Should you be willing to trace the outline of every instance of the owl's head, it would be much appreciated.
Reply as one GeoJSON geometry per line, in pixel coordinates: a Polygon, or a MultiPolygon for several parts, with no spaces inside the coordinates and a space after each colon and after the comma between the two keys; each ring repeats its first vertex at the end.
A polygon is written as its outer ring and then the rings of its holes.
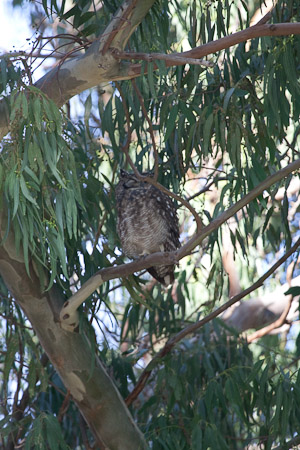
{"type": "MultiPolygon", "coordinates": [[[[120,171],[119,184],[121,184],[123,188],[128,189],[134,189],[145,188],[145,185],[148,184],[146,181],[140,180],[136,177],[134,173],[130,173],[122,169],[120,171]]],[[[153,173],[148,172],[144,173],[141,175],[153,177],[153,173]]]]}

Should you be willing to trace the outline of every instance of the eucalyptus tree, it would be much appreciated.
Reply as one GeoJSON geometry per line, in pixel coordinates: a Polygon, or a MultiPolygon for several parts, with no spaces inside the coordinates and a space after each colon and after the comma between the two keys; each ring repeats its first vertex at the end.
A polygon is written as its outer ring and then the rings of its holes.
{"type": "Polygon", "coordinates": [[[30,8],[36,35],[29,50],[2,54],[1,61],[0,135],[2,139],[0,165],[1,207],[0,273],[1,277],[1,447],[6,449],[19,448],[199,449],[206,448],[290,448],[300,442],[300,389],[298,319],[299,178],[300,50],[300,7],[297,1],[255,2],[249,6],[243,0],[237,1],[95,0],[25,2],[14,0],[13,5],[30,8]],[[124,256],[116,230],[115,188],[121,168],[133,171],[143,181],[145,172],[154,172],[146,181],[173,198],[178,212],[182,245],[177,251],[155,253],[131,262],[124,256]],[[167,289],[151,279],[144,269],[161,264],[177,264],[175,284],[167,289]],[[45,70],[36,80],[37,66],[45,70]],[[251,328],[259,329],[255,333],[241,334],[251,328]]]}

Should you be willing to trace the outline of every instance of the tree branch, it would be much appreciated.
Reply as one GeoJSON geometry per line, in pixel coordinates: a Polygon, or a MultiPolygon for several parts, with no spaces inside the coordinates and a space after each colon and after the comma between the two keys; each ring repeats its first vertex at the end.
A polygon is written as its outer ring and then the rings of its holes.
{"type": "MultiPolygon", "coordinates": [[[[130,4],[134,2],[130,21],[124,19],[125,26],[120,29],[114,34],[113,26],[109,25],[99,40],[94,41],[85,54],[62,62],[39,80],[35,85],[40,89],[60,107],[72,97],[102,82],[132,79],[140,75],[142,68],[141,64],[132,64],[125,62],[118,62],[115,55],[116,49],[122,51],[130,36],[156,0],[139,0],[135,5],[135,0],[126,0],[116,14],[115,19],[120,24],[122,20],[122,13],[127,13],[130,4]],[[104,54],[100,53],[107,45],[109,41],[110,51],[106,50],[104,54]]],[[[171,56],[185,59],[173,61],[166,61],[166,66],[174,66],[186,64],[188,58],[200,59],[210,54],[220,51],[247,40],[265,36],[281,36],[295,34],[300,34],[300,23],[287,23],[285,24],[267,24],[255,25],[241,31],[185,52],[177,53],[171,56]]],[[[0,101],[0,139],[9,132],[9,113],[6,99],[0,101]]]]}
{"type": "Polygon", "coordinates": [[[103,55],[105,54],[113,42],[117,40],[117,34],[124,36],[124,31],[127,30],[125,41],[126,42],[121,44],[123,48],[126,44],[131,34],[135,30],[135,26],[133,29],[129,20],[130,15],[135,7],[138,0],[133,0],[124,2],[117,12],[104,32],[100,41],[100,50],[103,55]],[[131,27],[131,32],[128,30],[128,26],[131,27]]]}
{"type": "MultiPolygon", "coordinates": [[[[132,76],[126,76],[129,68],[129,63],[124,63],[120,64],[113,55],[107,48],[111,45],[116,49],[123,50],[131,35],[152,6],[155,0],[125,0],[100,38],[94,41],[84,54],[68,60],[64,59],[55,67],[34,84],[41,90],[60,107],[71,98],[85,90],[95,86],[102,82],[113,81],[132,78],[132,76]]],[[[0,139],[8,133],[9,129],[9,112],[6,98],[0,102],[0,139]]]]}
{"type": "Polygon", "coordinates": [[[239,301],[247,295],[262,286],[263,282],[295,252],[300,245],[300,237],[285,255],[278,260],[270,269],[251,286],[235,296],[223,305],[199,321],[190,325],[171,338],[169,340],[166,344],[154,357],[147,366],[140,377],[135,387],[126,400],[126,404],[129,405],[134,401],[145,386],[147,381],[150,376],[153,369],[161,362],[162,358],[170,352],[176,344],[188,335],[196,331],[218,316],[228,308],[239,301]]]}
{"type": "Polygon", "coordinates": [[[208,61],[203,60],[189,57],[181,56],[181,53],[175,54],[171,54],[149,53],[134,52],[114,50],[113,54],[117,59],[126,60],[141,60],[151,62],[155,62],[155,60],[162,60],[168,62],[168,66],[171,65],[182,65],[189,64],[198,65],[202,65],[206,67],[212,67],[215,65],[208,61]]]}
{"type": "MultiPolygon", "coordinates": [[[[296,34],[300,34],[300,23],[281,23],[279,24],[264,24],[251,26],[246,29],[224,37],[214,41],[209,42],[198,47],[196,47],[188,51],[173,54],[172,56],[186,58],[193,58],[200,59],[211,54],[215,53],[251,39],[267,36],[282,36],[296,34]]],[[[132,64],[127,75],[138,76],[141,72],[141,64],[132,64]]],[[[166,67],[181,65],[184,63],[177,61],[170,61],[166,60],[166,67]]]]}
{"type": "Polygon", "coordinates": [[[275,329],[280,328],[285,322],[293,301],[293,296],[291,295],[287,304],[284,310],[279,318],[270,324],[256,331],[247,337],[246,339],[248,343],[251,343],[256,340],[268,334],[275,329]]]}
{"type": "MultiPolygon", "coordinates": [[[[96,289],[106,281],[117,278],[123,278],[135,272],[157,265],[171,265],[175,264],[181,259],[186,256],[209,235],[220,227],[226,221],[249,203],[260,195],[271,186],[294,171],[300,168],[300,159],[291,163],[282,169],[267,178],[240,200],[225,211],[208,225],[195,234],[185,245],[176,251],[172,252],[160,252],[151,254],[141,258],[133,262],[99,270],[96,274],[91,277],[76,293],[65,302],[60,313],[61,326],[68,331],[74,331],[78,324],[78,314],[77,309],[96,289]]],[[[158,183],[156,184],[161,186],[163,192],[166,191],[169,196],[169,191],[158,183]]],[[[156,185],[150,177],[146,180],[156,185]]],[[[171,193],[176,199],[176,194],[171,193]]],[[[180,197],[178,201],[183,201],[180,197]]]]}
{"type": "Polygon", "coordinates": [[[213,231],[217,229],[225,222],[234,215],[241,209],[271,187],[271,186],[287,176],[294,171],[300,169],[300,158],[285,167],[274,174],[267,177],[264,181],[260,183],[245,196],[225,211],[217,218],[213,220],[210,224],[202,229],[201,232],[192,237],[186,244],[177,251],[177,255],[179,259],[187,255],[209,235],[213,231]]]}

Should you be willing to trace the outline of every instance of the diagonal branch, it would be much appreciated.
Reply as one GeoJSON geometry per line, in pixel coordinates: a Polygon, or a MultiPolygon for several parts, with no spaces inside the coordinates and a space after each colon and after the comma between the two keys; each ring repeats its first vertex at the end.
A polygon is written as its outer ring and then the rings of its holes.
{"type": "MultiPolygon", "coordinates": [[[[154,0],[139,0],[133,9],[130,21],[124,21],[125,25],[115,35],[112,27],[108,26],[102,36],[92,44],[84,54],[62,62],[39,80],[35,85],[41,90],[60,107],[74,96],[102,82],[122,80],[127,80],[139,76],[142,71],[142,65],[130,63],[116,59],[116,51],[122,51],[130,36],[154,3],[154,0]],[[100,51],[107,46],[107,40],[110,46],[103,55],[100,51]]],[[[195,48],[186,52],[176,53],[171,56],[183,58],[176,61],[166,61],[166,66],[176,66],[186,64],[188,58],[200,59],[208,55],[225,49],[248,40],[265,36],[280,36],[296,34],[300,34],[300,23],[283,23],[279,24],[264,24],[252,26],[244,30],[195,48]]],[[[0,105],[0,138],[6,135],[9,130],[9,115],[7,101],[1,100],[0,105]]],[[[131,1],[126,0],[117,13],[120,22],[120,11],[127,12],[131,1]]]]}
{"type": "Polygon", "coordinates": [[[126,400],[126,404],[129,405],[134,401],[145,386],[147,381],[150,376],[152,371],[161,361],[161,359],[169,353],[177,343],[190,334],[193,333],[218,316],[228,308],[239,301],[247,295],[262,286],[263,282],[295,252],[300,245],[300,237],[293,246],[261,277],[251,286],[235,296],[223,305],[199,321],[190,325],[171,338],[162,349],[158,352],[145,369],[139,379],[138,382],[133,390],[126,400]]]}
{"type": "Polygon", "coordinates": [[[190,254],[192,250],[202,242],[206,237],[219,228],[222,224],[273,185],[294,171],[300,169],[300,159],[291,163],[282,169],[267,178],[240,200],[229,208],[207,226],[203,228],[192,237],[185,245],[175,252],[162,252],[154,253],[130,263],[103,269],[100,270],[94,275],[71,297],[66,301],[60,313],[60,318],[62,327],[69,331],[74,331],[78,324],[78,315],[77,308],[101,285],[106,281],[117,278],[123,278],[133,273],[150,267],[154,265],[170,265],[175,264],[184,257],[190,254]]]}
{"type": "MultiPolygon", "coordinates": [[[[65,104],[69,99],[85,90],[98,85],[102,82],[113,81],[131,78],[126,76],[130,64],[126,63],[120,64],[108,49],[112,44],[114,49],[123,50],[131,35],[153,5],[156,0],[125,0],[116,13],[110,24],[107,27],[101,37],[93,42],[84,54],[77,53],[76,56],[68,59],[64,58],[51,70],[38,80],[35,86],[42,90],[59,107],[65,104]]],[[[9,101],[3,99],[0,103],[0,139],[9,132],[9,112],[8,107],[9,101]]]]}
{"type": "Polygon", "coordinates": [[[295,171],[300,169],[300,158],[270,176],[260,183],[241,199],[221,214],[208,225],[201,230],[201,232],[192,237],[185,245],[178,250],[178,258],[180,259],[185,256],[186,256],[209,235],[218,228],[231,217],[235,215],[240,210],[260,195],[266,190],[268,190],[271,186],[295,171]]]}
{"type": "MultiPolygon", "coordinates": [[[[262,24],[249,27],[244,30],[237,32],[214,41],[209,42],[198,47],[196,47],[188,51],[173,54],[172,56],[184,58],[193,58],[200,59],[211,54],[224,50],[240,43],[246,42],[247,40],[267,36],[283,36],[287,35],[300,34],[300,23],[278,23],[276,24],[262,24]]],[[[141,72],[142,68],[141,64],[131,64],[128,75],[131,74],[132,77],[138,76],[141,72]]],[[[183,63],[179,61],[166,60],[166,67],[183,65],[183,63]]],[[[139,54],[143,56],[148,54],[139,54]]]]}

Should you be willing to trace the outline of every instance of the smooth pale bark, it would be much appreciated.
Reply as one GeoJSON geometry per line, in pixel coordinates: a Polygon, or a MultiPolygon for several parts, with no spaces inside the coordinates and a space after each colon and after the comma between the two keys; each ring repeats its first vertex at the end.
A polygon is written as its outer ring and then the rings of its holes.
{"type": "MultiPolygon", "coordinates": [[[[231,326],[240,331],[245,331],[249,329],[258,329],[273,322],[281,316],[289,301],[289,296],[285,295],[285,293],[290,287],[288,283],[286,283],[277,288],[272,292],[261,297],[257,297],[245,300],[229,309],[222,315],[222,319],[231,326]]],[[[294,319],[299,306],[299,298],[295,298],[287,318],[289,320],[294,319]]],[[[299,276],[291,280],[291,286],[300,286],[300,276],[299,276]]]]}
{"type": "MultiPolygon", "coordinates": [[[[101,361],[97,357],[94,369],[91,373],[95,356],[92,351],[88,340],[83,334],[66,332],[62,329],[58,319],[60,310],[64,300],[54,286],[49,292],[42,292],[39,279],[31,263],[30,268],[30,278],[27,273],[22,255],[16,253],[14,240],[11,233],[9,236],[0,248],[0,273],[6,285],[23,310],[30,321],[44,349],[86,420],[95,437],[102,448],[114,450],[122,450],[143,449],[147,448],[143,437],[132,419],[126,406],[112,380],[108,375],[101,361]]],[[[5,226],[1,226],[1,239],[3,238],[5,226]]]]}

